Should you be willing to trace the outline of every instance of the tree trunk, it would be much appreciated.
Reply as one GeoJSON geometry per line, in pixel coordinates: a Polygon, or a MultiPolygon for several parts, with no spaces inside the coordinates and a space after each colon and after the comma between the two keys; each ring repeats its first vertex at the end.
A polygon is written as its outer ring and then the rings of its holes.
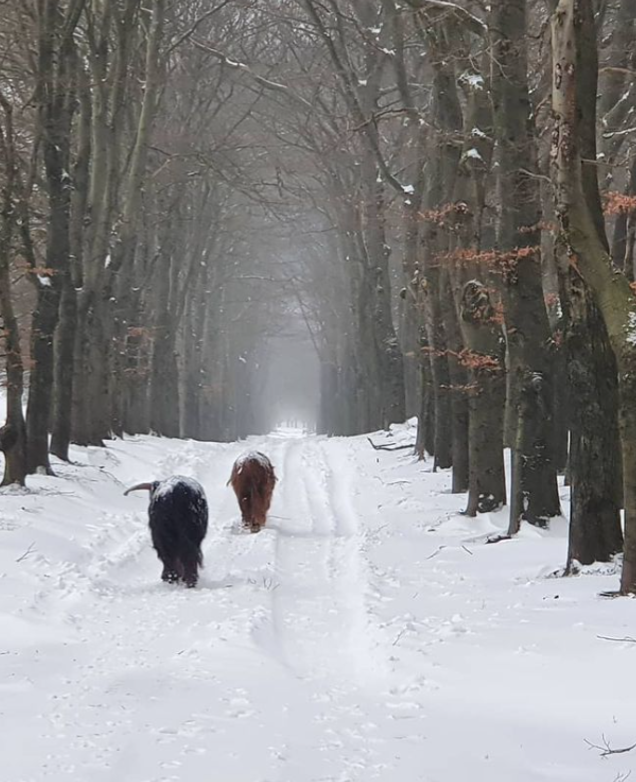
{"type": "MultiPolygon", "coordinates": [[[[463,145],[456,176],[453,200],[455,206],[452,218],[452,248],[449,266],[454,299],[465,349],[460,356],[469,376],[467,392],[469,408],[469,471],[467,515],[494,511],[506,504],[506,485],[503,452],[503,417],[505,405],[505,390],[504,341],[501,320],[492,301],[489,287],[483,280],[496,287],[492,271],[480,257],[480,251],[492,248],[492,243],[485,242],[484,231],[485,201],[493,149],[492,107],[489,97],[488,61],[482,63],[482,74],[474,73],[475,78],[461,80],[466,97],[466,108],[463,123],[463,145]]],[[[468,60],[465,66],[469,74],[474,64],[468,60]]]]}
{"type": "Polygon", "coordinates": [[[54,347],[55,362],[54,371],[54,394],[51,441],[51,453],[64,461],[69,461],[69,446],[72,438],[73,424],[73,392],[75,349],[77,321],[77,289],[82,287],[82,278],[84,227],[87,207],[91,145],[91,108],[89,79],[83,68],[76,63],[80,108],[78,149],[73,173],[70,209],[69,238],[69,249],[70,255],[68,267],[60,275],[61,296],[59,318],[54,347]]]}
{"type": "MultiPolygon", "coordinates": [[[[595,117],[583,113],[577,83],[581,58],[590,58],[596,63],[596,48],[590,45],[589,27],[593,25],[593,13],[589,0],[559,0],[552,22],[553,72],[553,107],[556,123],[552,147],[553,179],[556,189],[556,210],[569,262],[590,287],[603,318],[618,367],[619,421],[623,469],[623,493],[625,520],[625,538],[621,593],[636,592],[636,300],[625,276],[615,271],[590,209],[586,193],[579,150],[581,122],[592,123],[595,117]]],[[[587,82],[584,88],[589,93],[596,93],[596,84],[587,82]]]]}
{"type": "Polygon", "coordinates": [[[73,367],[73,362],[77,316],[77,294],[69,273],[65,274],[61,281],[62,288],[60,306],[60,315],[55,336],[54,352],[55,356],[54,371],[54,380],[53,421],[50,450],[52,454],[64,461],[69,461],[69,447],[71,439],[72,425],[73,367]]]}
{"type": "Polygon", "coordinates": [[[469,487],[469,422],[468,377],[466,368],[461,359],[463,347],[462,335],[460,331],[448,270],[443,270],[441,282],[441,296],[443,319],[448,342],[448,358],[450,385],[452,432],[452,493],[465,493],[469,487]]]}
{"type": "Polygon", "coordinates": [[[463,287],[461,303],[461,320],[470,350],[465,359],[470,368],[472,389],[469,396],[470,412],[470,473],[468,502],[466,512],[469,516],[496,510],[506,504],[506,487],[503,454],[503,412],[505,397],[504,345],[500,327],[491,301],[488,287],[477,280],[470,280],[463,287]]]}
{"type": "Polygon", "coordinates": [[[71,191],[69,179],[71,130],[76,103],[73,70],[76,65],[72,32],[77,23],[79,15],[65,20],[57,2],[52,2],[41,8],[39,22],[38,70],[39,121],[42,132],[42,142],[49,206],[45,273],[32,273],[37,299],[32,321],[31,340],[31,358],[33,366],[30,376],[26,422],[27,430],[27,469],[31,472],[42,470],[52,473],[49,461],[49,442],[54,382],[54,337],[57,324],[60,295],[70,273],[70,225],[71,191]]]}
{"type": "MultiPolygon", "coordinates": [[[[402,423],[406,418],[403,358],[392,319],[391,304],[391,288],[389,270],[389,247],[386,239],[384,186],[378,175],[375,161],[371,158],[362,164],[364,171],[364,230],[363,250],[366,262],[365,274],[367,278],[366,289],[371,299],[362,306],[372,309],[372,329],[377,357],[378,374],[373,381],[380,385],[381,396],[380,400],[381,426],[385,428],[394,423],[402,423]]],[[[370,158],[367,151],[365,158],[370,158]]]]}
{"type": "Polygon", "coordinates": [[[179,437],[179,422],[178,371],[176,352],[177,325],[172,317],[171,304],[171,285],[175,260],[172,254],[173,240],[169,237],[170,226],[174,231],[175,220],[169,220],[167,228],[162,237],[160,255],[155,272],[158,276],[157,287],[157,296],[155,304],[155,317],[154,340],[151,367],[150,388],[150,429],[157,434],[169,437],[179,437]]]}
{"type": "Polygon", "coordinates": [[[567,565],[569,571],[577,562],[586,566],[596,561],[609,561],[613,555],[622,550],[623,543],[617,485],[621,470],[618,443],[617,403],[618,399],[616,364],[606,333],[605,326],[585,284],[574,272],[570,270],[570,289],[568,298],[566,339],[568,375],[568,402],[571,425],[571,508],[567,565]]]}
{"type": "Polygon", "coordinates": [[[546,526],[550,517],[560,514],[556,471],[552,452],[553,378],[547,348],[550,332],[543,296],[540,257],[540,196],[537,178],[525,172],[535,167],[536,155],[535,143],[531,133],[527,56],[526,0],[494,0],[491,5],[490,27],[493,37],[493,65],[491,77],[496,137],[498,143],[500,220],[498,242],[500,252],[510,254],[501,258],[504,306],[512,398],[509,402],[516,417],[516,428],[512,452],[512,475],[509,533],[518,531],[522,518],[535,525],[546,526]]]}
{"type": "Polygon", "coordinates": [[[6,358],[6,401],[7,407],[5,424],[0,429],[0,448],[4,456],[4,473],[1,485],[17,484],[24,485],[27,472],[26,457],[26,430],[22,405],[24,375],[18,323],[13,306],[10,261],[18,215],[15,202],[15,192],[17,165],[14,137],[12,105],[0,91],[0,104],[5,116],[4,124],[0,126],[0,169],[2,176],[0,190],[0,318],[2,325],[6,358]]]}

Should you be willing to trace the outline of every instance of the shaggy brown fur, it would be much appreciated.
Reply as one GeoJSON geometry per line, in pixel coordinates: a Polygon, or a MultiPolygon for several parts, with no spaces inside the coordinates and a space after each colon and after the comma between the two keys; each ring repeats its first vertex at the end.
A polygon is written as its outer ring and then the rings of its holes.
{"type": "Polygon", "coordinates": [[[243,524],[253,532],[259,532],[266,523],[266,516],[271,504],[272,496],[277,478],[273,466],[267,456],[259,452],[252,452],[241,457],[234,463],[230,479],[227,484],[231,484],[237,498],[241,512],[243,524]]]}

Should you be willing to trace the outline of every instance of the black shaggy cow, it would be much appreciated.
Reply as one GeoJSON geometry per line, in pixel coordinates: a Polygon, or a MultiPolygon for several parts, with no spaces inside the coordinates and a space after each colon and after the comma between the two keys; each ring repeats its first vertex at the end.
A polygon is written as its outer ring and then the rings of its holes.
{"type": "Polygon", "coordinates": [[[207,531],[208,521],[208,505],[203,488],[196,480],[181,476],[173,476],[164,480],[138,484],[128,489],[125,494],[138,490],[148,490],[150,494],[148,513],[152,543],[163,565],[162,580],[171,583],[184,582],[187,587],[195,587],[198,580],[198,571],[203,561],[201,545],[207,531]]]}

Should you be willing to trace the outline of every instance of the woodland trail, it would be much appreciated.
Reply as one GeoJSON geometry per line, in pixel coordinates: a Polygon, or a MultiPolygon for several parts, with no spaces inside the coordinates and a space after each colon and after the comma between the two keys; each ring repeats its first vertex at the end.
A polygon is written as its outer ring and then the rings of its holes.
{"type": "Polygon", "coordinates": [[[285,433],[229,445],[138,438],[83,453],[86,467],[66,467],[64,492],[48,477],[34,493],[3,495],[1,539],[20,549],[31,537],[37,541],[33,557],[7,556],[0,616],[0,708],[3,782],[202,782],[453,781],[471,777],[498,780],[609,780],[631,768],[629,755],[600,765],[583,743],[606,733],[616,745],[631,744],[630,703],[589,675],[611,658],[617,680],[632,667],[629,645],[603,645],[595,635],[629,635],[624,603],[603,603],[601,614],[590,594],[603,574],[560,582],[545,578],[563,542],[564,529],[557,524],[550,534],[532,530],[514,542],[484,547],[484,539],[503,519],[469,520],[457,515],[463,500],[446,493],[447,475],[430,473],[406,454],[374,453],[363,438],[295,437],[285,433]],[[164,585],[146,527],[146,498],[122,498],[123,484],[176,473],[191,475],[205,485],[212,518],[204,548],[206,565],[197,590],[164,585]],[[237,505],[226,482],[234,459],[246,449],[262,449],[273,459],[280,479],[266,530],[257,535],[239,534],[237,505]]]}

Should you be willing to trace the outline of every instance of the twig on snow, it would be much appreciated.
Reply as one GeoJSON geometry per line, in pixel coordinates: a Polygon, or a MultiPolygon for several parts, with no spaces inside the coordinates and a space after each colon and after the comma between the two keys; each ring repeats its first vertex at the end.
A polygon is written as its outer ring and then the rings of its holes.
{"type": "Polygon", "coordinates": [[[624,593],[619,590],[611,590],[609,591],[603,591],[599,593],[599,597],[610,599],[621,597],[627,597],[624,593]]]}
{"type": "Polygon", "coordinates": [[[598,639],[617,642],[621,642],[636,643],[636,638],[628,636],[622,637],[612,637],[600,635],[596,635],[598,639]]]}
{"type": "Polygon", "coordinates": [[[636,748],[636,743],[633,744],[627,747],[619,748],[612,748],[605,736],[606,735],[602,735],[602,745],[595,744],[586,739],[584,740],[589,749],[594,749],[599,750],[602,757],[618,754],[622,754],[627,753],[636,748]]]}
{"type": "Polygon", "coordinates": [[[382,445],[378,445],[373,442],[369,436],[367,439],[375,451],[376,450],[393,451],[411,449],[415,448],[415,443],[404,445],[390,444],[382,445]]]}
{"type": "Polygon", "coordinates": [[[19,563],[24,560],[31,554],[32,554],[35,548],[35,542],[31,543],[27,550],[17,559],[16,558],[16,563],[19,563]]]}
{"type": "MultiPolygon", "coordinates": [[[[448,545],[442,544],[430,555],[426,559],[428,560],[433,558],[439,554],[443,549],[448,548],[448,545]]],[[[462,545],[459,547],[465,551],[472,556],[474,553],[464,545],[462,545]]]]}
{"type": "Polygon", "coordinates": [[[392,646],[396,646],[397,644],[401,638],[406,632],[406,628],[403,628],[398,634],[392,644],[392,646]]]}

